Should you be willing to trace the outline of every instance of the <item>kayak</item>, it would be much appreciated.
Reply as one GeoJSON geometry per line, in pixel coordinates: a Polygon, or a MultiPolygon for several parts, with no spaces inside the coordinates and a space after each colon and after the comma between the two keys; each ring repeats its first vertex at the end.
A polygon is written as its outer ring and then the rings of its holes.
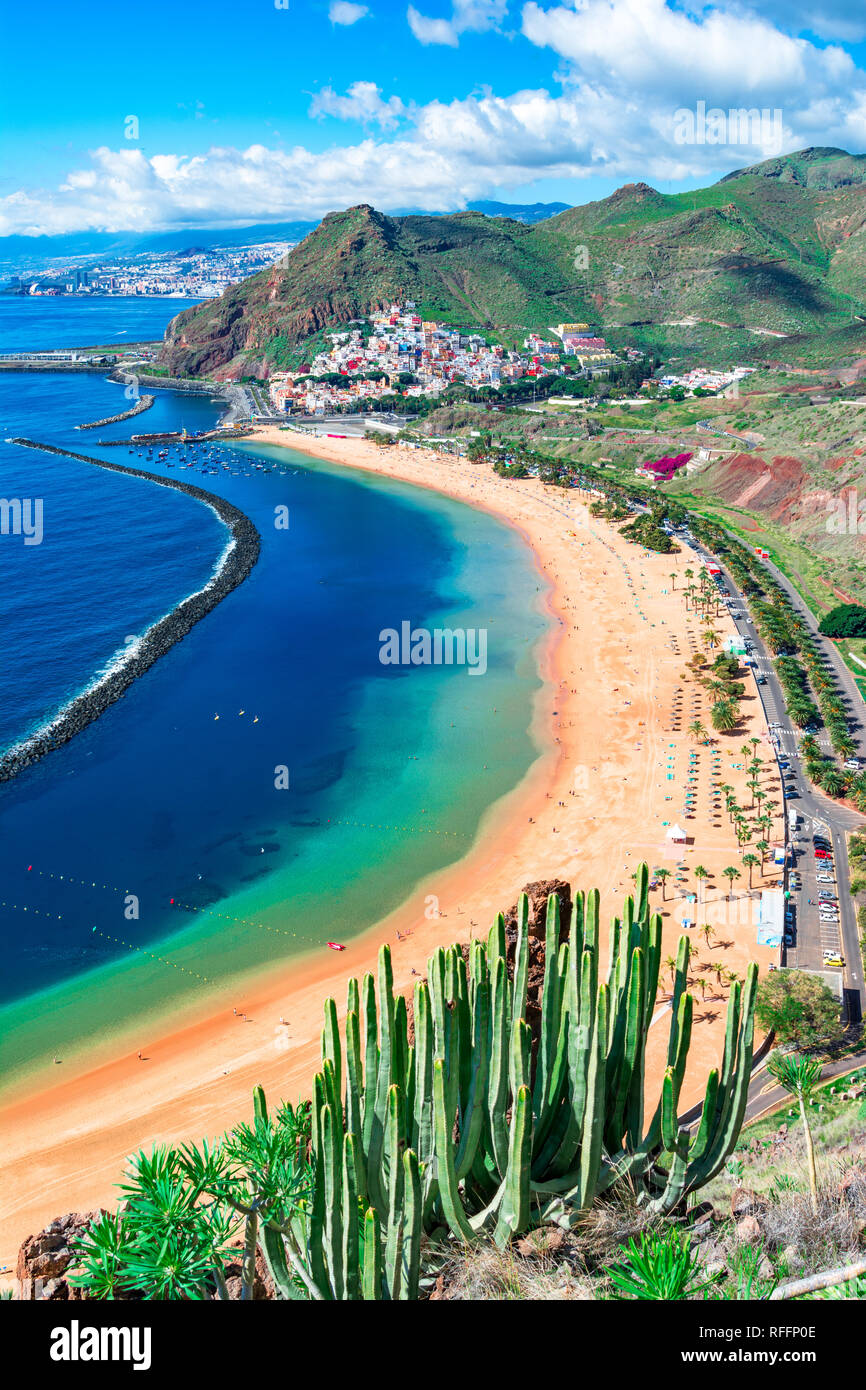
{"type": "Polygon", "coordinates": [[[335,942],[330,941],[326,944],[332,949],[338,951],[343,951],[346,949],[345,946],[335,942]]]}

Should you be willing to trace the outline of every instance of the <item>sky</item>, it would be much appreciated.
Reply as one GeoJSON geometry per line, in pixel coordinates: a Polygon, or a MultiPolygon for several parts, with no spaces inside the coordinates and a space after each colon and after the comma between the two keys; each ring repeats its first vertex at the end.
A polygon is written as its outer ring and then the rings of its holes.
{"type": "Polygon", "coordinates": [[[702,186],[737,168],[814,144],[866,152],[866,3],[862,0],[741,0],[706,5],[655,0],[295,0],[152,0],[144,7],[94,0],[75,10],[57,0],[42,0],[36,12],[24,5],[6,7],[4,89],[0,102],[0,235],[183,228],[318,219],[328,211],[366,202],[384,211],[452,211],[480,199],[578,204],[606,196],[623,183],[645,181],[666,192],[702,186]],[[765,115],[740,122],[728,113],[748,108],[765,115]]]}

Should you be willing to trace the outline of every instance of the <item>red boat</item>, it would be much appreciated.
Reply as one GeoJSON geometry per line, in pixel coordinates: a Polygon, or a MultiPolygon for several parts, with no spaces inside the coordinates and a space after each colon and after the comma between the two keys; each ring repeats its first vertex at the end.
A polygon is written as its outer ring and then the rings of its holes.
{"type": "Polygon", "coordinates": [[[330,941],[326,944],[332,949],[338,951],[343,951],[346,949],[345,946],[335,942],[330,941]]]}

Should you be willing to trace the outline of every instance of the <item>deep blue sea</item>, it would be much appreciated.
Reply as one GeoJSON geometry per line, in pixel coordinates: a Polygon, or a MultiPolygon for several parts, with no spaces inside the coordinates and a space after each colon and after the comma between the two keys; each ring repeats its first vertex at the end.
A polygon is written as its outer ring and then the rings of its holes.
{"type": "MultiPolygon", "coordinates": [[[[149,413],[105,429],[80,433],[73,426],[127,409],[122,388],[96,375],[0,374],[0,441],[20,434],[188,480],[230,499],[252,518],[262,535],[262,556],[251,576],[91,727],[0,791],[0,1024],[7,1080],[42,1072],[58,1049],[72,1063],[105,1038],[120,1038],[295,953],[355,934],[401,903],[420,879],[468,851],[485,810],[518,782],[538,753],[528,732],[538,677],[534,650],[545,631],[538,575],[522,540],[492,518],[434,494],[340,469],[292,452],[223,446],[207,460],[195,449],[173,449],[169,468],[129,447],[99,449],[98,439],[127,439],[133,431],[207,427],[222,413],[219,402],[161,391],[149,413]],[[487,628],[489,670],[481,679],[458,667],[390,668],[379,663],[379,631],[408,619],[416,625],[487,628]],[[277,509],[289,507],[289,530],[275,527],[277,509]]],[[[0,750],[38,728],[112,662],[127,642],[209,579],[228,537],[212,511],[195,500],[153,484],[1,442],[0,497],[42,499],[45,538],[32,547],[15,535],[0,535],[0,750]]],[[[156,337],[182,304],[167,301],[0,300],[0,351],[56,346],[156,337]]]]}

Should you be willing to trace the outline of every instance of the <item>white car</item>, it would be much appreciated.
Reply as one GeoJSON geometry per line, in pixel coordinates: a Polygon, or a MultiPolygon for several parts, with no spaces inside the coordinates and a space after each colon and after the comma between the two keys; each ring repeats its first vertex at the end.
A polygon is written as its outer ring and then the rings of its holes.
{"type": "Polygon", "coordinates": [[[830,874],[816,874],[816,881],[820,883],[834,884],[835,880],[834,876],[830,874]]]}
{"type": "Polygon", "coordinates": [[[844,766],[846,770],[856,771],[860,771],[860,760],[856,758],[851,758],[845,762],[844,766]]]}

